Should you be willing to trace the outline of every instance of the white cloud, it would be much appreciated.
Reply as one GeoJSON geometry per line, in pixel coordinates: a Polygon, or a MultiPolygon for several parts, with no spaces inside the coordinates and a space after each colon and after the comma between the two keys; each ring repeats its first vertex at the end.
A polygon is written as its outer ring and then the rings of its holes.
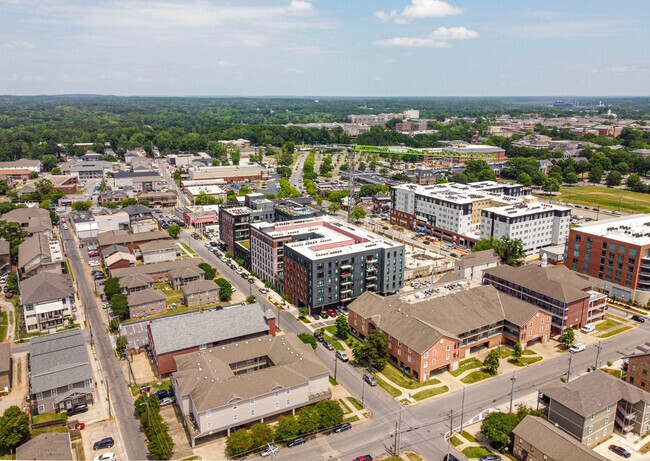
{"type": "Polygon", "coordinates": [[[400,13],[398,10],[393,10],[389,13],[378,11],[375,13],[375,17],[384,22],[392,19],[397,23],[404,24],[414,20],[435,18],[439,18],[463,13],[464,9],[455,7],[444,1],[440,0],[411,0],[411,4],[407,5],[400,13]]]}
{"type": "Polygon", "coordinates": [[[623,73],[636,72],[639,70],[637,67],[629,66],[611,66],[613,67],[608,67],[604,69],[609,72],[619,73],[623,73]]]}
{"type": "Polygon", "coordinates": [[[231,67],[233,66],[233,63],[229,61],[223,60],[222,60],[216,63],[217,66],[222,68],[231,67]]]}
{"type": "Polygon", "coordinates": [[[310,2],[301,0],[292,0],[290,4],[287,9],[287,11],[295,15],[312,15],[316,13],[314,7],[310,2]]]}
{"type": "Polygon", "coordinates": [[[479,37],[478,33],[465,27],[454,27],[448,28],[444,27],[440,27],[426,36],[420,37],[397,37],[375,41],[375,45],[384,46],[419,47],[446,48],[451,45],[446,40],[456,40],[475,39],[479,37]]]}
{"type": "Polygon", "coordinates": [[[34,48],[34,46],[31,42],[19,40],[12,40],[4,42],[4,48],[14,50],[29,50],[34,48]]]}
{"type": "Polygon", "coordinates": [[[304,70],[296,68],[289,68],[285,70],[285,73],[294,74],[303,74],[305,73],[304,70]]]}

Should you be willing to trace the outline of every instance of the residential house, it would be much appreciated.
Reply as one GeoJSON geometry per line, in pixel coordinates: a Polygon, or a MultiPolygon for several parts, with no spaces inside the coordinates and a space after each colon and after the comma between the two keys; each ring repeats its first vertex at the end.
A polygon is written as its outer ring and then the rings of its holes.
{"type": "Polygon", "coordinates": [[[129,227],[132,233],[136,234],[141,233],[147,233],[153,231],[158,231],[160,228],[160,224],[154,217],[152,211],[149,207],[138,204],[125,207],[123,211],[127,213],[129,217],[129,227]]]}
{"type": "Polygon", "coordinates": [[[136,292],[153,289],[153,285],[154,281],[152,277],[147,274],[132,274],[134,275],[125,276],[118,281],[123,293],[127,294],[131,294],[136,292]]]}
{"type": "Polygon", "coordinates": [[[522,461],[562,461],[566,460],[577,461],[609,461],[606,457],[600,455],[570,436],[560,428],[539,417],[528,415],[513,429],[513,456],[522,461]]]}
{"type": "Polygon", "coordinates": [[[130,249],[126,247],[121,245],[111,245],[100,251],[104,260],[111,255],[119,252],[126,253],[130,253],[130,249]]]}
{"type": "Polygon", "coordinates": [[[173,270],[169,271],[169,279],[173,289],[179,289],[186,284],[199,280],[203,280],[205,273],[202,269],[197,266],[186,266],[184,267],[180,267],[173,270]]]}
{"type": "Polygon", "coordinates": [[[54,411],[64,411],[82,403],[90,404],[94,403],[94,378],[82,331],[78,328],[48,335],[33,337],[30,341],[30,364],[31,368],[30,387],[32,414],[36,415],[54,411]]]}
{"type": "Polygon", "coordinates": [[[650,393],[636,387],[601,370],[597,370],[566,383],[556,382],[538,390],[548,402],[548,420],[587,446],[592,447],[610,437],[615,430],[624,435],[631,433],[642,435],[650,431],[650,393]]]}
{"type": "Polygon", "coordinates": [[[25,460],[59,461],[64,460],[71,460],[75,459],[72,453],[70,435],[67,431],[62,433],[43,433],[29,440],[16,448],[16,459],[25,460]]]}
{"type": "Polygon", "coordinates": [[[144,317],[165,312],[167,306],[166,301],[166,297],[162,291],[153,289],[148,289],[146,290],[136,291],[128,295],[127,297],[129,309],[129,318],[135,318],[144,317]]]}
{"type": "Polygon", "coordinates": [[[52,224],[48,210],[36,207],[37,208],[18,208],[10,211],[2,215],[1,220],[9,222],[16,222],[20,224],[22,228],[31,235],[39,233],[44,233],[51,237],[52,235],[52,224]]]}
{"type": "Polygon", "coordinates": [[[111,276],[121,279],[126,276],[138,274],[147,274],[151,276],[155,283],[164,282],[171,282],[172,280],[170,273],[178,269],[189,267],[194,267],[198,268],[198,264],[202,261],[198,258],[186,258],[173,261],[142,265],[120,269],[116,269],[111,272],[111,276]]]}
{"type": "Polygon", "coordinates": [[[189,307],[203,306],[203,307],[220,302],[219,293],[219,287],[213,280],[197,280],[186,284],[181,287],[183,298],[183,302],[189,307]]]}
{"type": "Polygon", "coordinates": [[[70,219],[69,221],[75,233],[80,240],[83,239],[95,238],[98,234],[98,225],[94,218],[92,211],[73,211],[69,213],[70,219]]]}
{"type": "Polygon", "coordinates": [[[156,240],[166,240],[170,239],[169,234],[164,231],[156,231],[140,233],[132,233],[125,230],[112,230],[105,232],[100,232],[98,235],[98,239],[99,245],[102,250],[111,245],[122,245],[128,247],[130,252],[138,251],[141,244],[156,240]]]}
{"type": "Polygon", "coordinates": [[[107,203],[120,203],[124,201],[128,197],[125,191],[121,190],[112,190],[108,191],[102,191],[99,195],[97,201],[99,205],[103,205],[107,203]]]}
{"type": "Polygon", "coordinates": [[[167,240],[158,240],[143,244],[140,246],[143,262],[146,264],[174,260],[182,258],[182,251],[173,241],[167,240]]]}
{"type": "Polygon", "coordinates": [[[329,399],[332,395],[329,385],[329,368],[323,364],[309,345],[304,344],[294,333],[276,337],[264,336],[215,348],[209,347],[199,351],[177,356],[174,362],[178,371],[172,375],[172,385],[185,425],[192,421],[194,427],[188,429],[193,447],[196,440],[215,433],[223,432],[229,434],[232,428],[257,422],[285,413],[294,414],[299,408],[329,399]]]}
{"type": "Polygon", "coordinates": [[[275,335],[275,316],[266,316],[258,303],[244,305],[233,305],[220,310],[214,310],[176,316],[167,319],[163,322],[152,322],[147,325],[148,333],[148,344],[159,375],[164,375],[176,370],[175,356],[221,346],[237,341],[246,341],[270,334],[275,335]],[[177,332],[184,332],[180,336],[177,332]]]}
{"type": "Polygon", "coordinates": [[[66,326],[69,318],[73,317],[73,309],[75,302],[75,290],[72,280],[68,274],[41,272],[28,278],[20,280],[19,284],[21,296],[20,301],[23,308],[24,326],[26,333],[40,332],[46,333],[53,329],[58,329],[66,326]]]}
{"type": "Polygon", "coordinates": [[[650,392],[650,341],[644,345],[639,347],[638,347],[632,355],[622,357],[627,360],[627,370],[623,380],[643,390],[650,392]]]}
{"type": "Polygon", "coordinates": [[[5,274],[11,270],[11,263],[10,244],[8,241],[0,239],[0,274],[5,274]]]}
{"type": "Polygon", "coordinates": [[[41,272],[45,272],[59,274],[63,271],[65,260],[59,241],[54,239],[50,239],[47,234],[42,233],[28,238],[18,246],[18,268],[22,277],[29,277],[41,272]]]}
{"type": "Polygon", "coordinates": [[[132,267],[136,266],[136,257],[132,254],[128,252],[115,252],[109,256],[104,259],[105,265],[109,272],[109,273],[114,270],[117,269],[132,267]]]}
{"type": "Polygon", "coordinates": [[[484,270],[498,265],[500,261],[499,256],[491,249],[485,250],[462,255],[455,261],[453,273],[463,278],[473,281],[477,283],[481,283],[484,270]]]}
{"type": "Polygon", "coordinates": [[[0,393],[8,393],[11,388],[12,371],[11,364],[11,352],[10,348],[11,344],[7,342],[5,343],[0,343],[0,393]]]}

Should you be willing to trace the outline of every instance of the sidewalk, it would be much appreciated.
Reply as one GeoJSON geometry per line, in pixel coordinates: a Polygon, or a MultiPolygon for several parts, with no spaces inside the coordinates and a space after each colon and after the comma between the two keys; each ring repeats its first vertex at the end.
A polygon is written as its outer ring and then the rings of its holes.
{"type": "MultiPolygon", "coordinates": [[[[15,314],[14,305],[4,299],[0,299],[0,308],[7,313],[7,328],[6,341],[12,343],[13,343],[14,339],[15,329],[16,316],[15,314]]],[[[4,342],[5,338],[0,338],[0,342],[4,342]]]]}

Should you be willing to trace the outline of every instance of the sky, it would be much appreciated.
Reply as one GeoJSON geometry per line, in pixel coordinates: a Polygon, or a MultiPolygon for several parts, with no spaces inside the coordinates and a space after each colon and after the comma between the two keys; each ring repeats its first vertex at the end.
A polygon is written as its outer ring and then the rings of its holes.
{"type": "Polygon", "coordinates": [[[650,0],[446,0],[75,0],[0,0],[0,94],[85,94],[195,96],[376,96],[380,97],[435,96],[649,96],[650,0]]]}

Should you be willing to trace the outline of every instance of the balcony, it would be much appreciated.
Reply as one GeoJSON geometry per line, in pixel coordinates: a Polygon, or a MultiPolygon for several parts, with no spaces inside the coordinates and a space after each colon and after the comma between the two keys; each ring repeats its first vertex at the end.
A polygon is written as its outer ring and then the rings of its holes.
{"type": "Polygon", "coordinates": [[[342,278],[347,277],[349,277],[353,274],[349,272],[340,273],[342,278]]]}
{"type": "Polygon", "coordinates": [[[344,286],[349,285],[353,283],[352,281],[343,281],[339,284],[342,286],[344,286]]]}
{"type": "Polygon", "coordinates": [[[348,270],[352,268],[353,266],[347,263],[339,267],[343,270],[348,270]]]}
{"type": "Polygon", "coordinates": [[[369,289],[374,288],[376,287],[376,283],[370,283],[366,285],[366,288],[369,289]]]}
{"type": "Polygon", "coordinates": [[[341,290],[341,293],[342,295],[346,293],[351,293],[352,291],[351,289],[347,288],[343,290],[341,290]]]}
{"type": "Polygon", "coordinates": [[[367,259],[366,261],[366,264],[373,264],[377,263],[377,259],[375,258],[371,259],[367,259]]]}
{"type": "Polygon", "coordinates": [[[366,280],[375,280],[377,277],[374,275],[367,275],[366,278],[366,280]]]}
{"type": "Polygon", "coordinates": [[[332,393],[331,389],[327,389],[329,390],[309,395],[309,401],[314,401],[318,400],[318,401],[327,399],[331,399],[332,393]]]}

